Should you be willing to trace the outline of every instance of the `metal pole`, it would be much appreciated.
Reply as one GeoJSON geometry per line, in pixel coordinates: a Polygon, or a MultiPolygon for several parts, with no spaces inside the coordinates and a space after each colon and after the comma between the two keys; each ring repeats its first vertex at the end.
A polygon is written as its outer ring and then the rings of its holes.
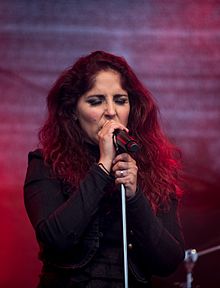
{"type": "Polygon", "coordinates": [[[190,249],[185,251],[185,266],[187,271],[186,282],[186,288],[191,288],[192,286],[193,279],[192,274],[193,269],[198,258],[198,254],[196,250],[197,249],[190,249]]]}
{"type": "Polygon", "coordinates": [[[122,218],[123,236],[123,247],[124,265],[124,278],[125,288],[128,288],[128,266],[127,249],[127,235],[126,218],[126,203],[125,188],[123,184],[121,184],[121,190],[122,208],[122,218]]]}
{"type": "Polygon", "coordinates": [[[220,245],[210,248],[204,250],[197,253],[199,257],[210,253],[215,251],[220,250],[220,245]]]}
{"type": "Polygon", "coordinates": [[[220,250],[220,245],[217,245],[217,246],[209,248],[199,252],[196,251],[196,249],[190,249],[185,251],[185,266],[187,271],[186,282],[186,286],[187,288],[191,288],[192,286],[193,279],[192,275],[193,269],[197,260],[199,259],[197,258],[202,256],[218,250],[220,250]]]}

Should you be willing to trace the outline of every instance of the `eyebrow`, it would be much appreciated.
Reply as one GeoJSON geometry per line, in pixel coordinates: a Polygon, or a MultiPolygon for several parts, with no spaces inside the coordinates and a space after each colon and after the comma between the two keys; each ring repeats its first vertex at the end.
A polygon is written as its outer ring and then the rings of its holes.
{"type": "Polygon", "coordinates": [[[99,97],[104,97],[104,95],[102,94],[93,94],[91,95],[87,95],[86,98],[99,97]]]}
{"type": "MultiPolygon", "coordinates": [[[[99,97],[105,97],[105,95],[103,94],[93,94],[91,95],[87,95],[86,98],[99,97]]],[[[117,93],[112,96],[114,97],[128,97],[128,94],[123,94],[117,93]]]]}
{"type": "Polygon", "coordinates": [[[114,95],[112,96],[114,97],[128,97],[128,94],[122,94],[118,93],[114,95]]]}

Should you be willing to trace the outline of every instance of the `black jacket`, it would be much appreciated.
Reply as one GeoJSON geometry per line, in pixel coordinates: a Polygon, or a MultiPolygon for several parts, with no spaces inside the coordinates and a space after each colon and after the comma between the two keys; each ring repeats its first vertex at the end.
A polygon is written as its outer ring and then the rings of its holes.
{"type": "MultiPolygon", "coordinates": [[[[72,270],[84,267],[93,257],[99,248],[99,243],[102,232],[99,225],[100,215],[99,210],[101,201],[105,195],[105,188],[112,184],[112,177],[108,176],[97,164],[93,164],[81,184],[79,189],[75,190],[66,185],[51,174],[51,169],[45,165],[40,150],[29,153],[29,163],[24,188],[24,196],[26,209],[32,224],[36,232],[36,236],[41,248],[40,257],[45,265],[51,265],[60,269],[68,269],[72,270]]],[[[142,191],[138,190],[135,196],[127,200],[126,206],[127,214],[127,234],[129,246],[128,253],[129,268],[138,281],[146,283],[152,274],[162,276],[168,275],[175,270],[184,257],[184,250],[183,239],[177,211],[178,205],[178,200],[174,197],[171,201],[170,209],[166,212],[160,212],[155,215],[142,191]]]]}

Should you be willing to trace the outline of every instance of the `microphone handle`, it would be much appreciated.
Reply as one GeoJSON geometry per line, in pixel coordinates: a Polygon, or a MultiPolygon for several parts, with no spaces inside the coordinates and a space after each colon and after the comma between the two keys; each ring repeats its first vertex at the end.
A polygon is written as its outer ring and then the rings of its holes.
{"type": "Polygon", "coordinates": [[[136,152],[139,148],[138,144],[137,143],[126,131],[122,130],[116,129],[114,133],[115,134],[116,142],[116,144],[115,142],[117,148],[121,148],[116,150],[120,150],[121,154],[123,152],[136,152]]]}

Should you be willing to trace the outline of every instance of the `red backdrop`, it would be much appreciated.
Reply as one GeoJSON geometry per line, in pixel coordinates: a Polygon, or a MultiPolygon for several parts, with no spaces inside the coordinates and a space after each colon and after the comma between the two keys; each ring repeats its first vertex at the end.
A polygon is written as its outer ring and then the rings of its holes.
{"type": "MultiPolygon", "coordinates": [[[[19,1],[7,0],[0,3],[0,161],[1,196],[0,209],[0,257],[1,261],[0,278],[0,287],[35,287],[41,264],[37,259],[38,248],[32,228],[26,215],[23,203],[23,184],[27,163],[27,153],[37,146],[37,133],[45,115],[45,99],[49,88],[61,71],[72,63],[80,56],[94,50],[104,50],[124,56],[135,70],[141,79],[153,93],[161,109],[162,124],[169,137],[182,149],[184,162],[185,192],[181,208],[181,215],[186,242],[186,248],[206,249],[220,244],[220,212],[219,197],[220,147],[220,64],[220,1],[146,1],[142,0],[130,1],[66,1],[19,1]]],[[[216,283],[220,283],[220,277],[218,271],[219,251],[202,257],[197,261],[194,273],[195,282],[202,287],[218,287],[216,283]]],[[[185,271],[183,265],[177,272],[166,280],[155,279],[157,287],[172,287],[173,282],[185,282],[185,271]]]]}

